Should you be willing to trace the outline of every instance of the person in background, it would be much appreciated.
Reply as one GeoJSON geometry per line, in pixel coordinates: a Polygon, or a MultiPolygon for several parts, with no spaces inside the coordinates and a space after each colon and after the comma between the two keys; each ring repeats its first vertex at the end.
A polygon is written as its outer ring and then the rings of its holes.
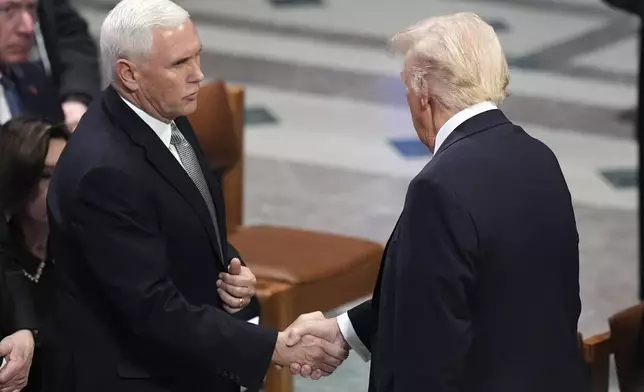
{"type": "Polygon", "coordinates": [[[101,91],[101,81],[97,48],[94,39],[90,36],[87,23],[67,0],[38,0],[39,25],[35,31],[36,45],[39,59],[48,75],[50,75],[59,92],[66,123],[69,129],[73,130],[91,102],[101,91]]]}
{"type": "Polygon", "coordinates": [[[30,290],[18,268],[10,262],[7,249],[9,240],[6,219],[0,219],[0,339],[0,361],[2,365],[0,372],[0,391],[14,391],[23,389],[27,384],[35,346],[35,337],[37,332],[38,324],[32,304],[30,290]]]}
{"type": "Polygon", "coordinates": [[[100,91],[100,74],[96,46],[88,32],[87,24],[66,0],[0,0],[0,71],[6,76],[0,80],[0,124],[15,116],[26,115],[43,117],[55,122],[63,119],[72,131],[92,100],[100,91]]]}
{"type": "Polygon", "coordinates": [[[33,47],[35,26],[38,18],[37,11],[37,5],[35,0],[0,0],[0,124],[7,123],[11,118],[21,116],[33,116],[43,118],[53,122],[64,122],[64,116],[58,91],[53,82],[39,66],[29,62],[29,55],[33,47]]]}
{"type": "Polygon", "coordinates": [[[48,301],[52,294],[53,274],[52,270],[54,265],[47,251],[49,232],[46,207],[46,200],[50,177],[61,153],[71,135],[64,125],[55,126],[40,120],[20,117],[13,119],[4,125],[0,133],[0,203],[8,219],[8,240],[5,246],[7,252],[5,268],[18,269],[23,286],[27,286],[27,292],[22,292],[20,300],[22,309],[32,308],[38,322],[38,337],[42,345],[36,351],[26,391],[40,391],[42,386],[42,363],[40,351],[45,350],[52,344],[52,337],[43,326],[47,324],[50,307],[48,301]]]}

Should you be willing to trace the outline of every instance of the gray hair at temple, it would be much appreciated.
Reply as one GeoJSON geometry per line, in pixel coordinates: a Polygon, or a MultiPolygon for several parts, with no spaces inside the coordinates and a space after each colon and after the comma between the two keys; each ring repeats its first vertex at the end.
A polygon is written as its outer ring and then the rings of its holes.
{"type": "Polygon", "coordinates": [[[506,89],[509,83],[509,69],[505,55],[494,29],[474,13],[458,13],[453,15],[433,17],[418,23],[395,35],[390,42],[394,51],[404,56],[405,63],[402,75],[407,86],[423,96],[434,99],[448,111],[457,112],[477,103],[489,101],[499,104],[507,97],[506,89]]]}
{"type": "Polygon", "coordinates": [[[145,57],[151,54],[153,39],[153,28],[157,27],[164,28],[177,28],[190,19],[189,13],[184,9],[170,0],[121,0],[109,13],[102,24],[100,36],[100,46],[102,66],[105,79],[111,84],[115,81],[116,73],[116,64],[119,59],[127,59],[133,61],[138,58],[145,57]]]}

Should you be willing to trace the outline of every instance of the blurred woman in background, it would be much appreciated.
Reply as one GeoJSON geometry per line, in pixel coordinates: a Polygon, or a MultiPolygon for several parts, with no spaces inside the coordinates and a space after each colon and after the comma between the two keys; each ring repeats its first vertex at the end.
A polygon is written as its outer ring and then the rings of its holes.
{"type": "Polygon", "coordinates": [[[5,247],[8,261],[5,270],[19,271],[23,283],[28,287],[27,292],[20,292],[14,302],[25,312],[33,311],[38,321],[38,328],[33,332],[36,339],[36,348],[26,391],[40,391],[42,387],[42,365],[40,352],[53,342],[42,327],[47,324],[49,317],[48,299],[52,292],[54,262],[47,253],[47,246],[49,231],[47,216],[46,200],[50,176],[71,134],[65,126],[57,126],[35,119],[15,118],[5,124],[0,131],[0,207],[5,214],[8,230],[8,236],[5,247]]]}

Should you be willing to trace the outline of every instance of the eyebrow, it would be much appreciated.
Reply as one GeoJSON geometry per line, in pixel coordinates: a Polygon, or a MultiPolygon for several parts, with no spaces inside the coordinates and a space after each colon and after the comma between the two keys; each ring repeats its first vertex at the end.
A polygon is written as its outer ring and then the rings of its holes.
{"type": "Polygon", "coordinates": [[[200,55],[203,50],[203,46],[200,46],[198,50],[195,54],[189,56],[185,56],[178,59],[173,62],[173,64],[179,64],[188,60],[196,55],[200,55]]]}

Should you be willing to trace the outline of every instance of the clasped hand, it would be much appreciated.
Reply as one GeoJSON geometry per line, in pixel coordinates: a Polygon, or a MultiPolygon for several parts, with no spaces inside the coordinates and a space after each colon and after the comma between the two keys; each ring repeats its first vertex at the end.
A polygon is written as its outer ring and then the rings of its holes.
{"type": "Polygon", "coordinates": [[[241,310],[250,304],[252,298],[256,291],[256,285],[257,281],[255,276],[249,268],[242,265],[238,258],[233,258],[230,263],[227,273],[221,273],[217,282],[217,290],[219,295],[222,300],[224,309],[229,313],[233,314],[241,310]]]}
{"type": "Polygon", "coordinates": [[[335,319],[326,319],[320,311],[302,315],[284,331],[279,333],[276,347],[273,362],[281,366],[289,366],[291,373],[297,376],[297,374],[315,379],[332,374],[343,362],[348,357],[349,348],[340,332],[335,319]]]}

